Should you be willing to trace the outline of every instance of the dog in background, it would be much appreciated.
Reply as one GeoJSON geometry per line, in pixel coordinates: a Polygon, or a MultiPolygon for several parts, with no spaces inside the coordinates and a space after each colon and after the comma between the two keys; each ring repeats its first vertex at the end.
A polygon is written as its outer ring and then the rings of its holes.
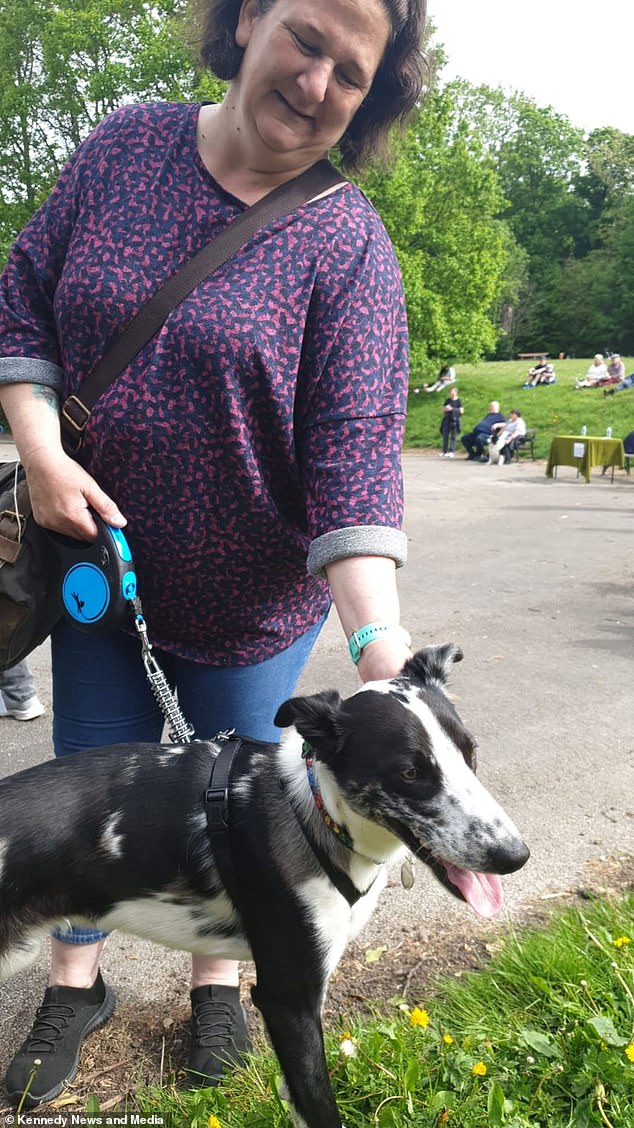
{"type": "Polygon", "coordinates": [[[70,922],[129,933],[176,949],[255,962],[257,979],[252,998],[261,1011],[283,1071],[298,1125],[308,1128],[342,1128],[324,1056],[321,1010],[328,981],[348,942],[369,919],[387,879],[388,867],[409,853],[429,867],[445,888],[485,916],[494,916],[502,907],[501,875],[521,869],[530,855],[515,825],[475,776],[475,745],[444,690],[449,668],[463,656],[454,645],[421,649],[393,680],[368,683],[345,701],[334,691],[290,699],[280,707],[275,721],[285,730],[278,746],[241,739],[236,742],[218,806],[209,817],[210,773],[223,752],[223,741],[197,741],[181,746],[127,744],[46,762],[0,781],[0,980],[31,963],[51,926],[70,922]]]}

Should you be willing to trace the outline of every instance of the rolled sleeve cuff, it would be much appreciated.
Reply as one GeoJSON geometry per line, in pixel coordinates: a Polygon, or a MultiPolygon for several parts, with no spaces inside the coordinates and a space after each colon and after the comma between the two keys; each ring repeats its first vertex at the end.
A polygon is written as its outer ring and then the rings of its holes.
{"type": "Polygon", "coordinates": [[[402,567],[407,561],[407,538],[401,530],[385,526],[354,526],[331,531],[316,538],[310,545],[307,561],[307,570],[313,575],[319,578],[326,578],[325,568],[330,563],[353,556],[380,556],[394,559],[397,567],[402,567]]]}
{"type": "Polygon", "coordinates": [[[53,388],[56,392],[61,393],[63,388],[63,371],[59,366],[49,361],[25,357],[2,357],[0,361],[0,384],[26,383],[47,386],[53,388]]]}

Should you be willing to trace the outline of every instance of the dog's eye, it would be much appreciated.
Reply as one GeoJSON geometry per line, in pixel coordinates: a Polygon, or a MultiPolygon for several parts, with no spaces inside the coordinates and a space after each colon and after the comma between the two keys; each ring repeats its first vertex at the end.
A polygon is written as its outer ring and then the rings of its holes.
{"type": "Polygon", "coordinates": [[[401,773],[401,778],[408,782],[411,782],[417,779],[419,774],[418,770],[414,767],[410,767],[401,773]]]}

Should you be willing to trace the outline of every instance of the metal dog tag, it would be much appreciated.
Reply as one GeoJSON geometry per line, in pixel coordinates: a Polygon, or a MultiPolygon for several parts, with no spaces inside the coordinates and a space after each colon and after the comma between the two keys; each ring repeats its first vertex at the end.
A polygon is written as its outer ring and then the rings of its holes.
{"type": "Polygon", "coordinates": [[[408,854],[404,860],[401,867],[400,874],[401,884],[406,890],[410,890],[413,886],[415,882],[415,875],[414,860],[412,856],[408,854]]]}

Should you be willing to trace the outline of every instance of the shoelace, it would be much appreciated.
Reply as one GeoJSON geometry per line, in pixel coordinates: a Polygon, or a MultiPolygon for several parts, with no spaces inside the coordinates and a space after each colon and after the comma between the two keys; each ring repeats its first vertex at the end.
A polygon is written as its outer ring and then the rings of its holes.
{"type": "Polygon", "coordinates": [[[37,1009],[35,1021],[24,1046],[24,1051],[29,1053],[54,1052],[56,1043],[60,1040],[75,1014],[74,1008],[68,1005],[49,1003],[41,1006],[37,1009]],[[53,1032],[47,1035],[47,1031],[53,1032]]]}
{"type": "Polygon", "coordinates": [[[209,1000],[198,1004],[194,1009],[193,1014],[196,1041],[202,1046],[212,1048],[225,1045],[230,1042],[235,1018],[234,1008],[229,1004],[218,1001],[209,1000]]]}

